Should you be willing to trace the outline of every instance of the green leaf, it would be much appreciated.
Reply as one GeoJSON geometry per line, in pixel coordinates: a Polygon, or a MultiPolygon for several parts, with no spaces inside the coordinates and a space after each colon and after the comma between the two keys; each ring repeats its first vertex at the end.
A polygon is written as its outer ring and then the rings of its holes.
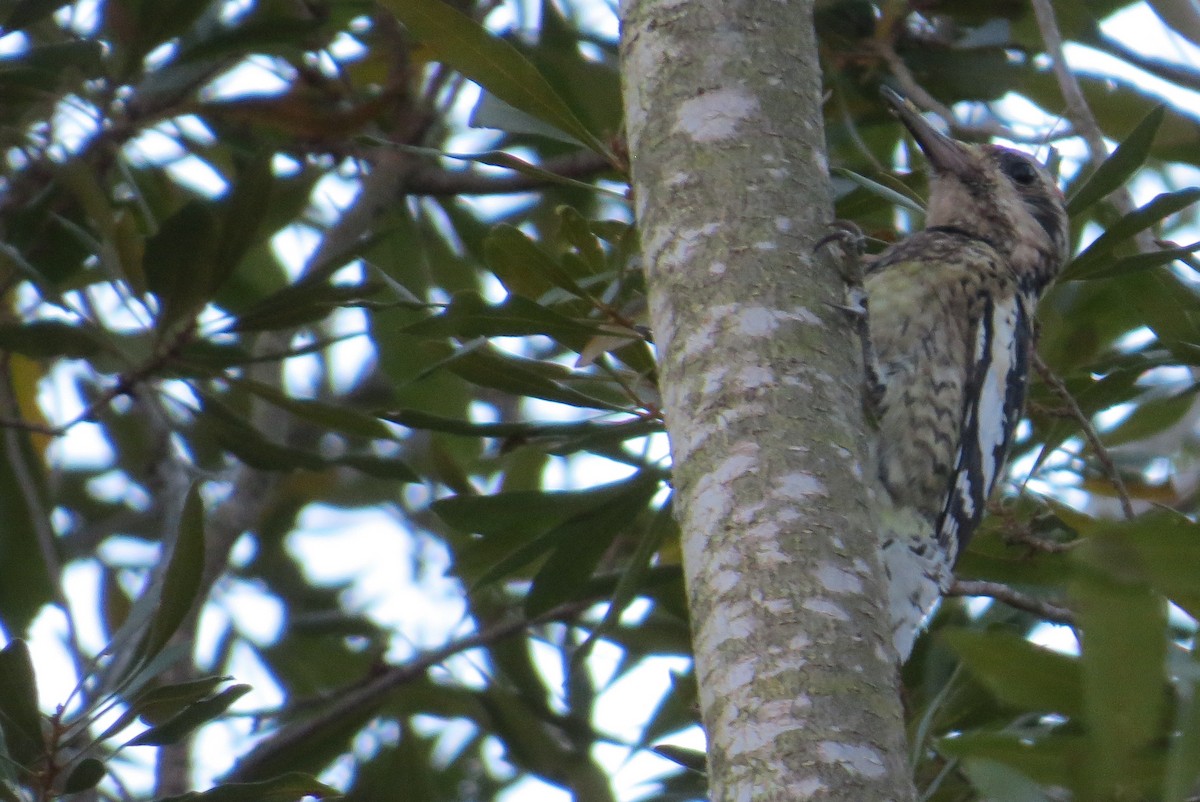
{"type": "Polygon", "coordinates": [[[197,200],[191,200],[164,221],[157,232],[146,241],[143,266],[149,291],[157,297],[161,306],[159,315],[163,325],[169,325],[195,313],[208,300],[215,285],[215,260],[217,237],[217,222],[210,204],[197,200]]]}
{"type": "Polygon", "coordinates": [[[392,432],[378,418],[342,404],[336,404],[310,399],[294,399],[277,388],[268,384],[250,379],[241,379],[233,382],[233,386],[243,389],[299,418],[327,429],[369,439],[392,439],[392,432]]]}
{"type": "Polygon", "coordinates": [[[546,533],[535,542],[538,546],[547,545],[553,548],[545,562],[535,575],[524,605],[527,617],[535,617],[562,603],[577,598],[588,582],[600,561],[617,537],[628,534],[632,523],[643,512],[660,487],[657,477],[643,477],[630,482],[627,491],[591,514],[572,519],[546,533]]]}
{"type": "MultiPolygon", "coordinates": [[[[333,466],[346,466],[370,475],[401,482],[420,482],[421,477],[400,459],[368,453],[353,453],[327,457],[316,451],[275,442],[263,434],[223,400],[212,394],[201,393],[202,410],[198,419],[202,430],[222,447],[246,464],[261,470],[293,471],[298,470],[321,471],[333,466]]],[[[278,394],[277,399],[289,411],[320,424],[362,435],[383,433],[391,440],[391,432],[376,418],[354,410],[314,401],[301,401],[278,394]]],[[[275,393],[264,384],[253,391],[268,394],[275,393]]],[[[236,389],[246,384],[244,380],[232,383],[236,389]]]]}
{"type": "Polygon", "coordinates": [[[832,175],[843,177],[860,186],[869,192],[883,199],[895,206],[899,206],[923,217],[925,213],[924,207],[910,197],[880,183],[845,168],[835,167],[830,170],[832,175]]]}
{"type": "Polygon", "coordinates": [[[259,782],[222,784],[202,793],[191,792],[181,795],[159,798],[154,802],[294,802],[306,796],[312,796],[321,799],[340,797],[340,792],[306,774],[293,772],[259,782]]]}
{"type": "Polygon", "coordinates": [[[22,29],[50,15],[60,8],[69,4],[73,0],[17,0],[11,6],[0,27],[6,33],[22,29]]]}
{"type": "Polygon", "coordinates": [[[252,690],[250,685],[238,684],[227,688],[215,695],[191,704],[161,725],[154,726],[130,740],[126,746],[175,744],[198,728],[223,714],[237,700],[252,690]]]}
{"type": "Polygon", "coordinates": [[[587,298],[588,294],[565,269],[523,232],[513,226],[501,224],[491,230],[484,242],[484,254],[489,267],[509,292],[536,300],[556,286],[579,298],[587,298]]]}
{"type": "Polygon", "coordinates": [[[529,531],[543,532],[573,517],[587,514],[612,502],[628,492],[628,480],[580,490],[568,491],[523,491],[500,493],[489,495],[459,495],[434,501],[430,506],[431,510],[450,526],[461,531],[481,534],[485,537],[503,537],[513,534],[520,535],[529,531]]]}
{"type": "Polygon", "coordinates": [[[669,760],[694,772],[702,774],[706,773],[706,764],[707,756],[704,752],[680,746],[665,744],[654,746],[652,751],[669,760]]]}
{"type": "Polygon", "coordinates": [[[698,712],[699,706],[698,689],[693,669],[689,667],[684,673],[671,672],[671,687],[662,697],[646,724],[637,744],[637,748],[644,748],[655,740],[698,724],[698,712]]]}
{"type": "Polygon", "coordinates": [[[337,308],[361,305],[363,301],[378,292],[382,285],[375,282],[368,282],[358,285],[334,285],[322,280],[305,280],[289,286],[265,298],[240,314],[232,327],[233,331],[251,332],[291,328],[322,320],[337,308]]]}
{"type": "Polygon", "coordinates": [[[421,476],[406,463],[398,458],[359,454],[361,455],[346,455],[334,458],[331,462],[335,464],[351,468],[373,477],[399,482],[412,483],[418,483],[422,481],[421,476]]]}
{"type": "MultiPolygon", "coordinates": [[[[546,170],[505,151],[498,150],[473,153],[451,153],[432,148],[410,145],[366,135],[363,140],[376,144],[384,145],[409,153],[481,164],[509,169],[545,183],[569,187],[609,196],[625,202],[626,197],[623,193],[577,179],[565,176],[546,170]]],[[[578,141],[572,137],[570,141],[574,143],[578,141]]],[[[508,132],[513,133],[512,129],[504,128],[508,132]]],[[[556,131],[547,127],[545,131],[556,131]]],[[[523,113],[514,110],[518,115],[523,113]]]]}
{"type": "Polygon", "coordinates": [[[943,630],[942,636],[975,677],[1000,700],[1023,711],[1041,713],[1060,713],[1070,718],[1082,713],[1082,682],[1078,660],[1035,645],[1013,633],[1001,631],[979,632],[963,629],[943,630]]]}
{"type": "Polygon", "coordinates": [[[1003,733],[976,731],[940,739],[937,743],[937,750],[945,756],[996,761],[1011,767],[1040,784],[1070,787],[1074,780],[1072,766],[1077,764],[1087,747],[1082,736],[1046,736],[1034,738],[1023,732],[1003,733]]]}
{"type": "Polygon", "coordinates": [[[238,169],[229,194],[220,204],[220,238],[214,254],[215,269],[210,291],[214,292],[223,285],[260,236],[260,229],[267,216],[274,179],[271,165],[272,157],[268,152],[236,161],[238,169]]]}
{"type": "Polygon", "coordinates": [[[0,653],[0,726],[10,755],[19,765],[31,765],[44,751],[43,739],[35,675],[27,644],[22,639],[13,639],[0,653]]]}
{"type": "Polygon", "coordinates": [[[1012,767],[998,761],[980,758],[969,758],[961,761],[960,768],[970,779],[973,785],[988,802],[1051,802],[1050,798],[1042,791],[1039,785],[1012,767]]]}
{"type": "Polygon", "coordinates": [[[328,464],[320,455],[302,449],[280,444],[269,439],[224,402],[212,394],[201,393],[202,408],[198,421],[202,433],[214,438],[218,445],[225,449],[249,466],[262,470],[277,470],[288,471],[300,469],[319,471],[328,464]]]}
{"type": "Polygon", "coordinates": [[[584,383],[584,376],[558,364],[514,356],[500,351],[477,341],[451,351],[446,358],[431,369],[443,368],[471,383],[503,391],[518,396],[527,396],[577,407],[625,412],[630,411],[628,405],[619,402],[618,388],[590,377],[584,383]],[[584,393],[570,385],[587,384],[591,392],[584,393]],[[595,390],[605,391],[610,398],[600,397],[595,390]]]}
{"type": "Polygon", "coordinates": [[[106,769],[104,763],[97,759],[88,757],[83,759],[76,764],[69,774],[63,789],[66,794],[78,793],[95,787],[106,775],[106,769]]]}
{"type": "Polygon", "coordinates": [[[204,567],[204,509],[199,490],[199,483],[195,483],[188,491],[180,518],[178,532],[162,583],[157,609],[140,650],[142,661],[156,656],[173,636],[196,603],[204,567]]]}
{"type": "Polygon", "coordinates": [[[434,415],[418,410],[402,409],[381,413],[380,417],[414,430],[431,430],[472,437],[488,437],[530,439],[547,435],[576,434],[586,432],[597,426],[620,426],[624,423],[602,424],[592,421],[535,423],[517,422],[479,423],[472,421],[434,415]]]}
{"type": "Polygon", "coordinates": [[[71,324],[61,321],[36,320],[23,323],[0,323],[0,349],[39,359],[63,357],[72,358],[90,358],[106,347],[103,337],[88,324],[71,324]]]}
{"type": "Polygon", "coordinates": [[[165,685],[136,693],[133,700],[121,715],[98,737],[97,741],[104,741],[119,733],[140,717],[148,724],[160,724],[175,715],[188,705],[209,696],[220,685],[232,678],[220,675],[219,677],[207,677],[188,682],[165,685]]]}
{"type": "Polygon", "coordinates": [[[450,305],[439,314],[408,326],[404,331],[414,335],[426,337],[457,337],[463,339],[483,337],[544,335],[578,352],[589,339],[604,330],[600,323],[588,321],[577,321],[559,314],[520,295],[510,295],[498,304],[489,304],[476,292],[463,292],[455,295],[450,305]]]}
{"type": "Polygon", "coordinates": [[[1179,712],[1176,718],[1176,731],[1170,740],[1167,767],[1164,780],[1163,802],[1186,802],[1200,774],[1200,696],[1197,692],[1197,680],[1200,676],[1200,653],[1193,647],[1183,659],[1184,670],[1180,672],[1179,712]]]}
{"type": "Polygon", "coordinates": [[[1155,740],[1168,734],[1159,730],[1163,724],[1167,694],[1164,663],[1168,646],[1165,600],[1143,585],[1123,583],[1094,572],[1090,575],[1080,572],[1071,583],[1070,592],[1082,631],[1081,642],[1084,714],[1090,748],[1087,753],[1087,778],[1090,798],[1136,798],[1128,784],[1137,757],[1155,740]]]}
{"type": "Polygon", "coordinates": [[[535,67],[512,45],[489,32],[476,22],[441,0],[385,0],[385,4],[409,30],[435,52],[440,60],[482,86],[503,101],[571,135],[597,152],[607,155],[609,150],[580,120],[535,67]]]}
{"type": "Polygon", "coordinates": [[[1200,186],[1158,195],[1148,203],[1124,216],[1111,226],[1074,259],[1061,276],[1060,281],[1076,280],[1079,276],[1087,275],[1101,265],[1112,260],[1116,248],[1141,231],[1188,207],[1200,199],[1200,186]]]}
{"type": "Polygon", "coordinates": [[[1196,392],[1200,390],[1200,386],[1195,386],[1186,391],[1165,398],[1155,398],[1138,403],[1132,414],[1112,430],[1102,435],[1105,445],[1111,447],[1144,439],[1163,432],[1181,421],[1194,405],[1196,392]]]}
{"type": "Polygon", "coordinates": [[[559,235],[574,248],[587,268],[587,272],[594,275],[604,273],[608,268],[606,255],[598,237],[592,231],[588,220],[571,206],[561,205],[555,210],[560,222],[559,235]]]}
{"type": "Polygon", "coordinates": [[[221,685],[231,680],[230,676],[212,676],[190,681],[159,686],[143,692],[132,702],[131,707],[135,708],[139,717],[148,724],[155,725],[161,724],[176,715],[189,705],[208,697],[221,685]]]}
{"type": "Polygon", "coordinates": [[[1122,186],[1145,164],[1156,136],[1166,113],[1166,105],[1158,105],[1140,121],[1134,129],[1091,175],[1073,190],[1067,204],[1068,215],[1074,217],[1122,186]]]}
{"type": "Polygon", "coordinates": [[[1144,516],[1133,522],[1112,523],[1099,529],[1071,553],[1073,559],[1127,582],[1146,582],[1194,617],[1200,617],[1200,574],[1194,567],[1200,564],[1200,525],[1172,513],[1157,513],[1144,516]]]}
{"type": "Polygon", "coordinates": [[[1110,278],[1166,265],[1179,260],[1185,260],[1200,249],[1200,240],[1189,245],[1136,254],[1109,261],[1095,261],[1087,268],[1072,276],[1073,280],[1093,280],[1110,278]]]}
{"type": "Polygon", "coordinates": [[[595,641],[606,636],[619,622],[621,616],[640,593],[650,572],[654,558],[663,542],[671,536],[678,536],[678,526],[674,516],[672,500],[668,498],[659,509],[650,525],[639,535],[636,548],[619,578],[603,620],[591,632],[580,650],[582,651],[595,641]]]}

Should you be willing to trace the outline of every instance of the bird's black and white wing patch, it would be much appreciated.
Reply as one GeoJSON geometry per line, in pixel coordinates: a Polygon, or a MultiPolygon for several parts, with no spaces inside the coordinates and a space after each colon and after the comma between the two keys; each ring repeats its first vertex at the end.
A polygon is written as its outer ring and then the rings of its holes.
{"type": "Polygon", "coordinates": [[[938,542],[957,556],[965,547],[983,515],[987,500],[1004,467],[1015,429],[1021,417],[1027,385],[1032,334],[1031,305],[1019,292],[999,299],[989,298],[976,327],[972,369],[964,396],[963,424],[956,462],[945,507],[938,522],[938,542]]]}

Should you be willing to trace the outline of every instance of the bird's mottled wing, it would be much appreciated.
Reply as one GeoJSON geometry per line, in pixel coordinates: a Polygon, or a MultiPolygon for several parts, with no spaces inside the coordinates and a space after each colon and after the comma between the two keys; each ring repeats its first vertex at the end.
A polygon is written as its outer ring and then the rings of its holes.
{"type": "Polygon", "coordinates": [[[987,501],[1003,469],[1008,451],[1021,416],[1028,378],[1032,331],[1031,310],[1033,302],[1017,293],[986,299],[974,331],[974,350],[965,397],[962,428],[950,491],[937,525],[939,542],[961,554],[983,515],[987,501]]]}

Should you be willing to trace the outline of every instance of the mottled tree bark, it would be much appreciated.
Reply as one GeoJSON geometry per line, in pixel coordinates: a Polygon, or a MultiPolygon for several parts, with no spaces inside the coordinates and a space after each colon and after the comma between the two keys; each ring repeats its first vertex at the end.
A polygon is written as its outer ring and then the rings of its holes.
{"type": "Polygon", "coordinates": [[[673,459],[676,508],[680,516],[713,799],[910,800],[914,794],[906,766],[903,727],[882,579],[865,484],[865,429],[860,398],[862,377],[852,325],[833,305],[842,301],[842,285],[832,262],[813,250],[833,216],[824,144],[819,73],[810,2],[779,3],[772,0],[629,0],[623,10],[623,66],[630,156],[673,459]]]}

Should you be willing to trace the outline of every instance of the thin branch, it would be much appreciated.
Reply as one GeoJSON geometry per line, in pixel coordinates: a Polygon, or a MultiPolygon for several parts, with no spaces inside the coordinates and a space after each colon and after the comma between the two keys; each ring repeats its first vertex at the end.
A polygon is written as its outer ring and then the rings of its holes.
{"type": "Polygon", "coordinates": [[[351,720],[383,703],[389,693],[397,688],[421,678],[429,669],[462,652],[489,645],[518,634],[532,626],[576,617],[596,601],[589,600],[561,605],[532,619],[514,618],[494,625],[484,630],[448,643],[402,665],[395,666],[352,687],[339,690],[335,699],[329,707],[311,718],[285,726],[239,762],[221,781],[229,783],[249,781],[257,777],[259,768],[318,734],[340,720],[351,720]]]}
{"type": "MultiPolygon", "coordinates": [[[[936,99],[919,84],[903,60],[888,43],[880,43],[876,49],[876,53],[887,65],[893,77],[904,95],[920,107],[935,112],[957,135],[964,135],[988,137],[995,136],[1018,142],[1019,136],[1006,126],[993,122],[970,126],[966,126],[959,123],[952,109],[936,99]]],[[[1039,137],[1038,141],[1044,141],[1044,137],[1039,137]]]]}
{"type": "Polygon", "coordinates": [[[1090,44],[1164,80],[1171,81],[1194,91],[1200,91],[1200,72],[1186,65],[1143,55],[1130,48],[1115,38],[1107,35],[1097,29],[1095,41],[1090,44]]]}
{"type": "MultiPolygon", "coordinates": [[[[1108,154],[1103,132],[1089,106],[1076,76],[1072,71],[1064,56],[1063,41],[1050,0],[1030,0],[1040,30],[1047,55],[1052,59],[1053,71],[1067,106],[1066,115],[1074,128],[1085,142],[1088,152],[1089,162],[1094,166],[1098,166],[1106,159],[1108,154]]],[[[1136,208],[1132,195],[1123,185],[1109,196],[1109,200],[1121,215],[1127,215],[1136,208]]],[[[1150,252],[1153,248],[1151,231],[1140,231],[1135,238],[1140,252],[1150,252]]]]}
{"type": "Polygon", "coordinates": [[[1076,626],[1075,614],[1067,608],[1026,595],[1002,583],[976,580],[955,580],[946,595],[959,597],[968,596],[979,596],[992,598],[1009,606],[1035,615],[1048,621],[1069,626],[1076,626]]]}
{"type": "Polygon", "coordinates": [[[1030,0],[1037,20],[1047,54],[1051,58],[1053,71],[1067,106],[1066,114],[1088,148],[1089,160],[1094,164],[1099,164],[1108,156],[1103,134],[1089,107],[1079,84],[1064,57],[1063,40],[1050,0],[1030,0]]]}
{"type": "Polygon", "coordinates": [[[1080,427],[1089,444],[1095,453],[1105,474],[1111,482],[1119,498],[1123,514],[1127,520],[1132,520],[1136,514],[1127,488],[1109,452],[1102,442],[1090,420],[1080,407],[1062,380],[1045,364],[1040,355],[1035,353],[1033,359],[1035,368],[1039,375],[1066,406],[1080,427]]]}

